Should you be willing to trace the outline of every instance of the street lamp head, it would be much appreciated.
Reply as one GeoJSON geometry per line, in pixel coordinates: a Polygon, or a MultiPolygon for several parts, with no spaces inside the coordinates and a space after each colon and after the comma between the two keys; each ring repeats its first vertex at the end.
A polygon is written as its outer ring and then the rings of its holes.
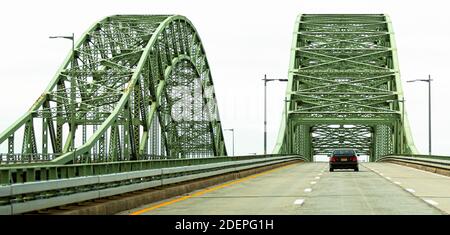
{"type": "Polygon", "coordinates": [[[387,103],[399,102],[403,102],[407,101],[404,99],[400,99],[402,100],[386,100],[387,103]]]}
{"type": "Polygon", "coordinates": [[[286,82],[289,80],[287,79],[268,79],[264,78],[266,79],[261,79],[266,82],[275,81],[286,82]]]}
{"type": "Polygon", "coordinates": [[[74,36],[49,36],[50,39],[55,39],[60,38],[74,40],[74,36]]]}
{"type": "Polygon", "coordinates": [[[413,79],[415,80],[411,80],[405,81],[408,83],[420,81],[425,82],[429,82],[434,80],[432,79],[413,79]]]}

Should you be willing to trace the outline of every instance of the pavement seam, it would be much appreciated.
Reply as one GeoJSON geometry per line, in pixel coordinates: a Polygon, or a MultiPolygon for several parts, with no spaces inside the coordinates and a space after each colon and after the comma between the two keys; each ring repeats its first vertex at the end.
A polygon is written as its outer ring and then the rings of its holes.
{"type": "MultiPolygon", "coordinates": [[[[375,213],[374,209],[370,206],[370,204],[367,200],[367,198],[365,194],[363,193],[359,187],[356,187],[358,190],[360,194],[360,196],[361,194],[366,205],[370,210],[372,215],[376,214],[375,213]]],[[[357,183],[354,177],[352,177],[352,179],[357,186],[357,183]]],[[[364,167],[366,166],[361,166],[364,167]]]]}

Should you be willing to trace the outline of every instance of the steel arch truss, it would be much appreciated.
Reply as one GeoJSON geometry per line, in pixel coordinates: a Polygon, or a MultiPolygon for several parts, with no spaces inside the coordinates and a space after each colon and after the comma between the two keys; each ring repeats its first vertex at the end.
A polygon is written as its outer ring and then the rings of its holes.
{"type": "Polygon", "coordinates": [[[298,153],[310,159],[315,155],[329,154],[332,149],[341,148],[357,148],[361,154],[370,155],[372,161],[384,155],[396,153],[415,153],[416,149],[412,140],[407,118],[403,111],[403,95],[399,73],[395,43],[391,23],[388,16],[380,14],[376,15],[319,15],[303,14],[298,17],[295,25],[289,72],[289,80],[286,94],[287,100],[287,122],[284,115],[274,153],[298,153]]]}
{"type": "Polygon", "coordinates": [[[138,15],[119,15],[106,18],[94,24],[81,38],[75,46],[75,53],[70,53],[46,90],[27,113],[0,135],[0,143],[8,146],[1,159],[22,162],[49,161],[55,163],[103,162],[147,159],[157,156],[182,157],[225,156],[226,152],[209,65],[198,34],[189,20],[181,16],[158,15],[154,16],[138,15]]]}

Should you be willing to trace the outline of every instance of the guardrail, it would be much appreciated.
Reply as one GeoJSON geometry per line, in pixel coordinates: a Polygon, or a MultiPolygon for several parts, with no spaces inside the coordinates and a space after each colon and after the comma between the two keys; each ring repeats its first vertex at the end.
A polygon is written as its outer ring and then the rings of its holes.
{"type": "Polygon", "coordinates": [[[436,155],[429,155],[413,154],[409,154],[407,155],[387,155],[382,157],[377,161],[379,161],[385,158],[400,157],[418,158],[427,159],[447,160],[449,160],[450,162],[450,156],[436,155]]]}
{"type": "Polygon", "coordinates": [[[407,159],[414,160],[418,161],[431,162],[435,160],[442,160],[442,163],[444,163],[448,161],[450,162],[450,156],[434,155],[421,155],[415,154],[413,155],[387,155],[380,158],[376,161],[384,161],[390,159],[407,159]]]}
{"type": "Polygon", "coordinates": [[[389,155],[381,158],[377,160],[378,162],[387,161],[394,161],[404,163],[411,165],[419,165],[425,167],[425,171],[426,170],[446,175],[450,172],[450,156],[443,156],[423,155],[389,155]]]}
{"type": "Polygon", "coordinates": [[[307,160],[299,156],[289,156],[271,155],[262,157],[253,155],[241,157],[223,157],[188,159],[154,160],[148,161],[124,162],[92,165],[85,171],[86,164],[57,166],[48,166],[44,169],[38,169],[34,166],[27,169],[7,169],[10,174],[14,170],[22,172],[39,172],[51,171],[47,178],[41,178],[37,181],[38,176],[28,182],[11,184],[0,186],[0,214],[17,214],[89,200],[101,198],[134,191],[185,181],[253,168],[295,160],[307,160]],[[80,174],[86,172],[90,174],[80,174]]]}
{"type": "Polygon", "coordinates": [[[50,180],[89,176],[145,170],[165,168],[170,167],[195,165],[213,163],[231,161],[255,159],[268,158],[278,156],[287,156],[285,155],[252,155],[248,156],[228,157],[230,156],[218,157],[194,158],[180,158],[149,160],[123,161],[113,162],[91,163],[60,165],[43,164],[23,165],[12,165],[5,167],[0,165],[0,185],[29,182],[50,180]]]}

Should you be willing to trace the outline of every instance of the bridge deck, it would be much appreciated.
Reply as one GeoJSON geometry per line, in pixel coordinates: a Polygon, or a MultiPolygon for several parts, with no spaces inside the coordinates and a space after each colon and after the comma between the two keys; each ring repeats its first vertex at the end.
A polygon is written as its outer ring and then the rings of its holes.
{"type": "Polygon", "coordinates": [[[450,177],[443,176],[389,163],[365,163],[360,165],[360,172],[346,171],[328,172],[328,165],[324,163],[302,163],[280,168],[264,173],[196,192],[186,196],[174,198],[144,206],[133,210],[120,213],[125,215],[130,213],[147,215],[170,214],[444,214],[450,212],[450,177]]]}

